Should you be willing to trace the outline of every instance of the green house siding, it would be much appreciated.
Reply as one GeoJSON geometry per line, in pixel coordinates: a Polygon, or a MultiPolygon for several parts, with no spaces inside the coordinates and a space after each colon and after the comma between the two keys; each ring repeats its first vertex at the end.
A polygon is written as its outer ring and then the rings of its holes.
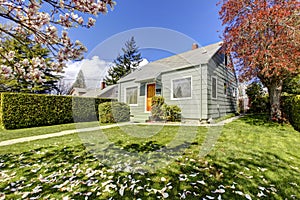
{"type": "Polygon", "coordinates": [[[193,67],[187,68],[180,70],[172,71],[162,74],[161,79],[163,87],[163,91],[162,94],[165,98],[165,102],[170,105],[178,105],[182,110],[182,117],[189,119],[201,119],[207,113],[202,110],[206,107],[202,107],[201,103],[205,100],[206,92],[207,91],[203,82],[203,79],[201,79],[201,66],[195,66],[193,67]],[[172,86],[173,80],[186,79],[191,78],[191,97],[188,97],[180,99],[174,99],[172,96],[172,90],[175,90],[172,86]]]}
{"type": "Polygon", "coordinates": [[[223,62],[225,58],[220,54],[216,54],[210,61],[208,64],[208,74],[207,78],[208,86],[208,118],[216,118],[221,117],[227,114],[236,112],[236,105],[237,101],[235,93],[236,93],[237,83],[236,78],[233,72],[225,66],[223,62]],[[212,98],[212,77],[217,77],[217,98],[215,99],[212,98]],[[226,95],[224,89],[225,85],[226,83],[226,95]]]}

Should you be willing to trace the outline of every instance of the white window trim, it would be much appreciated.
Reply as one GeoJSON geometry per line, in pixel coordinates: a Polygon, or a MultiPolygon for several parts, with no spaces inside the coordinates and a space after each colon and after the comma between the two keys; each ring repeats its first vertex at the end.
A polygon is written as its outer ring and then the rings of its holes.
{"type": "Polygon", "coordinates": [[[124,95],[125,99],[124,97],[125,104],[126,103],[130,106],[138,106],[138,104],[128,104],[127,101],[127,89],[133,88],[137,88],[137,103],[138,101],[139,91],[139,87],[137,86],[129,86],[131,87],[126,87],[125,90],[124,94],[126,95],[124,95]]]}
{"type": "Polygon", "coordinates": [[[211,76],[211,98],[215,100],[218,98],[218,89],[217,91],[218,87],[218,81],[216,76],[211,76]],[[213,97],[213,79],[217,80],[216,81],[216,97],[213,97]]]}
{"type": "Polygon", "coordinates": [[[187,100],[192,99],[193,93],[193,83],[192,76],[184,76],[186,77],[174,78],[176,79],[171,79],[171,98],[169,99],[174,100],[187,100]],[[191,80],[191,95],[190,97],[176,98],[173,97],[173,88],[174,90],[173,86],[173,82],[174,80],[187,79],[185,78],[190,78],[191,80]]]}

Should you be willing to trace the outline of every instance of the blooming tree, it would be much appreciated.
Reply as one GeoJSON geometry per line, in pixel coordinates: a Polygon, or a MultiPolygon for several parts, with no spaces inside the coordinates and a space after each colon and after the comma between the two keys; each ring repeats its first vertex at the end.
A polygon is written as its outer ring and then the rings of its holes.
{"type": "Polygon", "coordinates": [[[49,57],[49,49],[43,48],[38,44],[32,45],[30,40],[25,41],[24,39],[22,43],[13,38],[7,38],[1,43],[2,47],[8,50],[12,53],[10,61],[3,59],[0,62],[2,66],[2,71],[7,73],[2,73],[3,77],[0,83],[0,91],[22,92],[37,93],[48,93],[52,90],[56,88],[56,83],[61,77],[51,67],[52,60],[49,57]],[[9,67],[12,61],[15,63],[13,68],[9,67]]]}
{"type": "Polygon", "coordinates": [[[43,81],[43,72],[38,70],[38,68],[51,68],[51,70],[59,73],[63,71],[66,61],[81,59],[83,54],[86,50],[83,44],[77,40],[73,42],[68,35],[67,29],[79,27],[80,26],[90,28],[95,24],[95,20],[92,16],[96,16],[101,13],[103,14],[107,12],[109,7],[113,8],[115,3],[111,0],[0,0],[0,16],[11,25],[6,25],[0,24],[0,33],[1,37],[0,48],[0,79],[13,79],[21,75],[25,79],[29,79],[40,82],[43,81]],[[44,59],[38,56],[29,60],[26,58],[16,60],[14,56],[18,53],[3,46],[4,40],[12,38],[22,44],[26,45],[29,39],[31,46],[38,44],[45,48],[49,49],[52,55],[51,63],[43,62],[44,59]]]}
{"type": "Polygon", "coordinates": [[[259,78],[262,83],[268,88],[270,98],[271,112],[271,118],[276,121],[280,120],[281,116],[280,103],[280,98],[282,90],[283,81],[293,73],[299,73],[300,55],[300,24],[299,9],[300,3],[296,0],[221,0],[221,5],[220,15],[225,29],[223,34],[224,46],[226,52],[232,56],[240,78],[243,81],[249,81],[255,78],[259,78]]]}

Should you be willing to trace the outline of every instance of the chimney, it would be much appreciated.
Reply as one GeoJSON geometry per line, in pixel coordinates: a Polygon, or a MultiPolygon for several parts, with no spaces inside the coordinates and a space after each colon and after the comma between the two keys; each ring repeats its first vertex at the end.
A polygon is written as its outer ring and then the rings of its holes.
{"type": "Polygon", "coordinates": [[[103,90],[106,86],[105,82],[103,80],[100,84],[100,89],[103,90]]]}
{"type": "Polygon", "coordinates": [[[199,47],[197,43],[193,43],[192,46],[192,50],[198,49],[198,47],[199,47]]]}

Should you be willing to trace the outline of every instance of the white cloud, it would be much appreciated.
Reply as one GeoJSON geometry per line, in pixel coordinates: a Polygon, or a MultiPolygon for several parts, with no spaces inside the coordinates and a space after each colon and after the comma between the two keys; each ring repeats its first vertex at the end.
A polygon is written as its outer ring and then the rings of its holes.
{"type": "Polygon", "coordinates": [[[73,83],[75,80],[80,69],[82,70],[84,75],[87,87],[88,88],[98,88],[100,85],[100,83],[105,76],[109,67],[110,65],[111,67],[111,63],[102,60],[97,56],[95,56],[91,58],[93,59],[85,59],[81,61],[69,63],[68,62],[67,67],[65,70],[64,76],[64,80],[69,83],[73,83]]]}
{"type": "MultiPolygon", "coordinates": [[[[76,79],[77,75],[80,70],[80,68],[83,72],[85,79],[87,88],[92,88],[90,89],[98,88],[100,87],[100,83],[107,74],[107,70],[113,65],[111,64],[113,63],[102,60],[97,56],[92,57],[92,59],[85,59],[81,61],[75,62],[71,62],[67,64],[67,68],[65,69],[65,73],[63,74],[64,78],[63,78],[67,84],[72,84],[76,79]]],[[[143,59],[139,66],[141,67],[149,63],[147,59],[143,59]]]]}
{"type": "Polygon", "coordinates": [[[139,63],[139,67],[141,67],[149,63],[149,61],[148,60],[144,58],[140,64],[139,63]]]}

